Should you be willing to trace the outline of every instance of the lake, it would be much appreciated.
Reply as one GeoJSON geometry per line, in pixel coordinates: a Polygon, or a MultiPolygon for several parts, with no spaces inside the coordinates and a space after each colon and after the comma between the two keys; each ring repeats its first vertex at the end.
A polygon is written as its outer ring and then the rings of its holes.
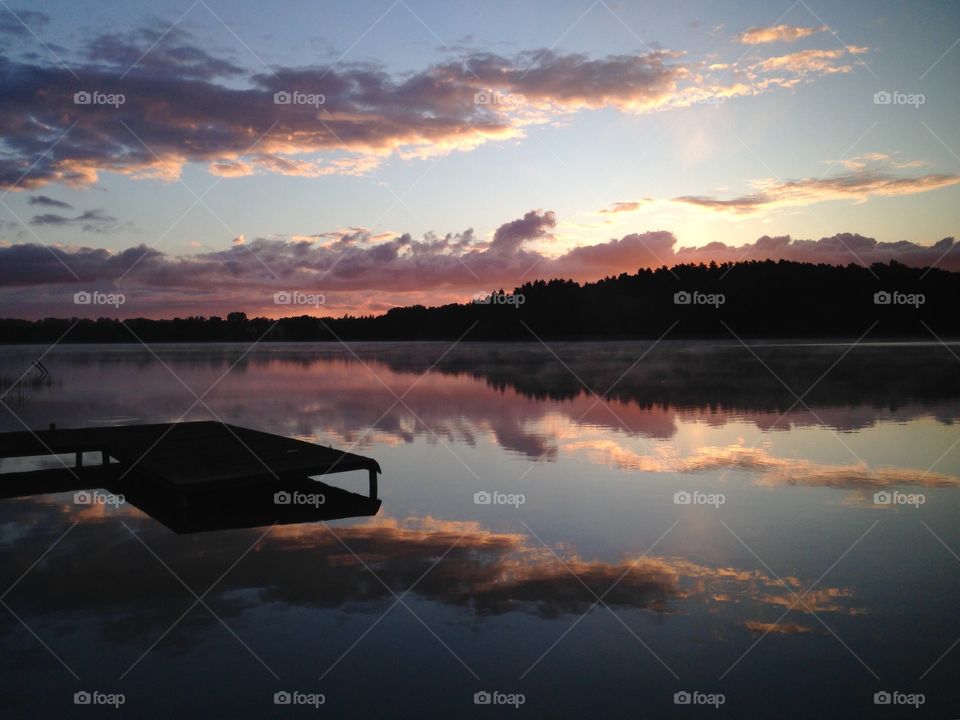
{"type": "MultiPolygon", "coordinates": [[[[317,717],[682,716],[774,717],[957,716],[960,712],[960,621],[956,609],[960,578],[960,345],[661,342],[482,344],[478,343],[189,345],[58,346],[43,357],[50,382],[25,381],[4,395],[0,431],[212,419],[351,450],[379,461],[381,509],[375,517],[178,534],[130,503],[77,504],[73,492],[17,497],[0,502],[2,716],[40,718],[75,714],[74,693],[87,692],[135,717],[280,717],[275,697],[317,717]]],[[[0,376],[17,379],[46,347],[0,347],[0,376]]],[[[365,472],[325,477],[330,484],[365,493],[365,472]]],[[[0,471],[24,469],[7,460],[0,471]]]]}

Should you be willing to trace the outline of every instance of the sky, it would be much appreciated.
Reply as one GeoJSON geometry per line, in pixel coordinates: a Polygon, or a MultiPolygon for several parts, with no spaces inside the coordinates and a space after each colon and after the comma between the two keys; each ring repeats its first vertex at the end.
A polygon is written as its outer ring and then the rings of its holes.
{"type": "Polygon", "coordinates": [[[243,312],[264,316],[368,314],[415,303],[438,305],[539,278],[564,277],[587,281],[644,267],[768,257],[834,263],[898,262],[960,270],[957,234],[960,185],[960,5],[954,2],[587,2],[221,2],[49,2],[31,4],[0,0],[0,317],[165,317],[243,312]]]}

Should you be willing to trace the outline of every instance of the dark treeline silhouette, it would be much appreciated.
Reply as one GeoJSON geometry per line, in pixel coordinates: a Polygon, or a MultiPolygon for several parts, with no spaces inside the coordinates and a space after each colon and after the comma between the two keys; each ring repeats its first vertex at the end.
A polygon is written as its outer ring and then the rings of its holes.
{"type": "MultiPolygon", "coordinates": [[[[329,340],[399,340],[456,339],[468,331],[470,340],[532,340],[539,338],[597,339],[602,338],[657,338],[675,323],[671,338],[731,338],[731,330],[741,337],[858,338],[873,326],[869,337],[923,338],[960,336],[960,273],[906,266],[898,263],[838,266],[789,262],[784,260],[665,267],[579,284],[571,280],[536,280],[504,293],[502,289],[486,295],[485,302],[395,308],[380,316],[321,318],[306,315],[275,320],[234,312],[223,318],[188,317],[164,320],[104,318],[78,321],[62,342],[175,342],[267,340],[274,341],[329,340]]],[[[50,318],[37,321],[0,319],[0,341],[9,343],[52,342],[68,331],[75,320],[50,318]]]]}

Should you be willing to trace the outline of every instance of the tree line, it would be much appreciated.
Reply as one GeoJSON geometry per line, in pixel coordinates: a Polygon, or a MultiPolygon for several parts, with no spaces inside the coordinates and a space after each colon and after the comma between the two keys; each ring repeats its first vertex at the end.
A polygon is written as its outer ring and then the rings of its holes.
{"type": "Polygon", "coordinates": [[[476,301],[432,307],[419,305],[394,308],[379,316],[252,318],[240,311],[221,317],[99,319],[49,318],[38,320],[0,319],[0,343],[48,343],[67,333],[61,342],[207,342],[240,341],[436,340],[495,340],[656,338],[669,330],[670,338],[804,338],[858,338],[869,330],[870,337],[923,338],[960,336],[960,273],[906,266],[899,263],[839,266],[768,260],[718,264],[688,264],[637,271],[586,283],[560,279],[531,281],[509,291],[495,289],[476,301]]]}

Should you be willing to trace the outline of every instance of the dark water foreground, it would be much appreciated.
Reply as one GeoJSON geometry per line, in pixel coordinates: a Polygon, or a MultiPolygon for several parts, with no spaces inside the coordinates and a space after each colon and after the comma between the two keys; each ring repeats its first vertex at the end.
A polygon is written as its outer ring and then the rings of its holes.
{"type": "MultiPolygon", "coordinates": [[[[162,346],[156,353],[134,346],[58,347],[43,359],[51,380],[9,386],[45,348],[15,347],[0,349],[0,375],[7,377],[0,430],[214,419],[339,447],[376,458],[384,468],[376,517],[179,534],[111,493],[34,495],[0,502],[0,705],[2,717],[57,717],[103,713],[134,717],[282,717],[288,714],[341,717],[593,717],[960,717],[960,617],[960,431],[960,348],[940,345],[743,345],[666,343],[529,344],[285,345],[162,346]]],[[[362,493],[368,478],[357,472],[330,481],[362,493]]]]}

